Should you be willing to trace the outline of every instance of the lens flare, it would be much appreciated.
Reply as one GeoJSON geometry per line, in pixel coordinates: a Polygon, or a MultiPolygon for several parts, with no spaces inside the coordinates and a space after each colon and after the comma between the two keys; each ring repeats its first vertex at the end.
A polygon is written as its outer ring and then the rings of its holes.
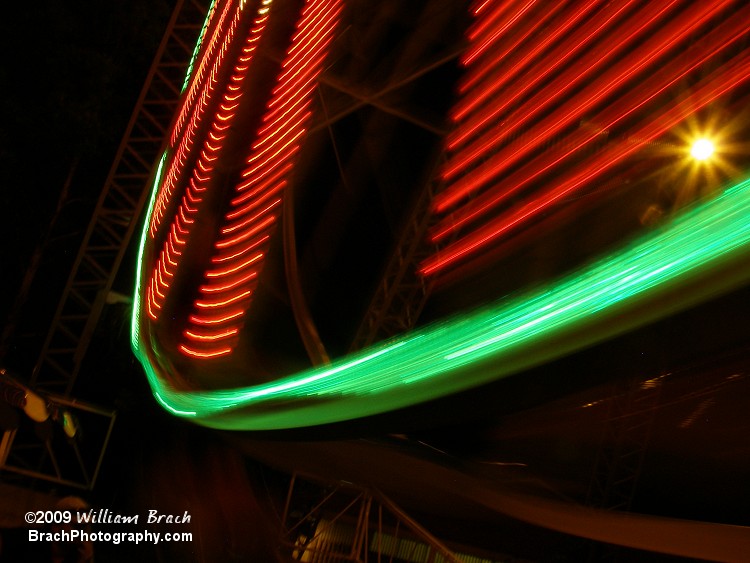
{"type": "Polygon", "coordinates": [[[702,138],[695,141],[692,145],[690,153],[693,158],[700,161],[704,161],[710,158],[715,153],[715,147],[713,142],[708,139],[702,138]]]}

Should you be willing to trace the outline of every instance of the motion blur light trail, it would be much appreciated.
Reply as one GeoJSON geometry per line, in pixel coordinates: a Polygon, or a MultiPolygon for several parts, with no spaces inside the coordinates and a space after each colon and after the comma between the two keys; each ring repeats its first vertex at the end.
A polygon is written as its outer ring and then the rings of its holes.
{"type": "Polygon", "coordinates": [[[192,75],[195,63],[198,57],[198,54],[203,43],[206,32],[212,17],[215,11],[216,0],[211,0],[211,3],[208,9],[207,14],[198,39],[194,48],[186,73],[181,91],[184,92],[188,86],[192,75]]]}
{"type": "Polygon", "coordinates": [[[291,15],[282,9],[272,12],[273,0],[249,3],[244,0],[228,0],[209,9],[188,80],[189,86],[182,96],[149,211],[148,235],[142,247],[139,275],[143,279],[144,311],[161,344],[167,341],[191,361],[204,362],[219,359],[232,361],[282,208],[283,196],[312,115],[318,76],[323,71],[331,46],[338,35],[339,20],[344,6],[343,0],[307,0],[296,7],[298,19],[288,38],[279,33],[279,23],[291,15]],[[278,67],[274,88],[265,92],[264,63],[256,56],[275,41],[284,41],[285,54],[278,67]],[[189,269],[203,259],[201,280],[189,269]],[[212,250],[202,249],[202,241],[213,241],[212,250]],[[244,156],[245,162],[241,169],[236,161],[244,156]],[[190,310],[181,303],[191,303],[190,310]]]}
{"type": "MultiPolygon", "coordinates": [[[[600,177],[607,172],[624,188],[645,179],[633,177],[641,160],[658,156],[653,146],[669,142],[669,136],[686,123],[713,111],[731,122],[730,112],[720,109],[747,105],[736,98],[745,96],[749,74],[747,38],[750,33],[750,4],[728,0],[712,0],[696,3],[674,1],[652,2],[637,0],[607,3],[591,2],[557,3],[553,17],[545,3],[538,3],[527,15],[528,3],[491,0],[478,9],[467,33],[467,52],[460,60],[465,70],[458,89],[460,97],[449,113],[453,126],[444,143],[446,159],[440,170],[440,184],[430,205],[435,218],[427,237],[437,250],[420,263],[419,274],[430,278],[454,277],[482,264],[481,256],[496,249],[518,234],[519,229],[561,212],[572,200],[602,192],[600,177]],[[560,180],[577,168],[576,177],[563,186],[560,180]],[[544,28],[533,28],[537,19],[550,17],[544,28]]],[[[718,180],[709,189],[722,185],[718,180]]]]}
{"type": "Polygon", "coordinates": [[[328,367],[312,369],[263,385],[220,391],[184,391],[167,382],[180,380],[179,373],[164,373],[140,331],[138,319],[134,318],[133,347],[146,370],[156,399],[173,414],[188,417],[203,425],[222,429],[259,430],[293,428],[324,424],[377,414],[444,396],[509,376],[644,324],[739,285],[750,279],[750,178],[726,190],[722,195],[691,208],[661,229],[573,275],[528,294],[420,330],[344,358],[328,367]]]}
{"type": "MultiPolygon", "coordinates": [[[[749,280],[750,227],[747,223],[749,179],[616,254],[543,289],[408,334],[327,366],[276,378],[248,359],[266,353],[249,343],[253,331],[245,328],[274,236],[275,227],[314,113],[318,79],[346,51],[345,0],[309,0],[294,3],[295,26],[282,2],[229,0],[211,3],[152,194],[142,238],[132,328],[132,345],[146,370],[158,401],[169,411],[212,427],[257,430],[319,425],[372,415],[444,396],[514,374],[658,318],[749,280]],[[254,57],[255,51],[284,53],[277,64],[254,57]],[[262,380],[268,383],[226,390],[262,380]]],[[[720,105],[741,107],[747,95],[741,91],[750,79],[749,6],[729,0],[693,4],[676,1],[561,2],[552,9],[537,1],[482,0],[471,4],[475,20],[468,30],[460,97],[450,114],[455,126],[445,146],[448,157],[430,212],[437,218],[428,236],[437,249],[420,264],[419,275],[439,277],[471,265],[473,258],[563,205],[571,196],[595,194],[602,176],[628,169],[628,160],[655,157],[648,148],[720,105]]],[[[707,163],[701,169],[713,191],[723,183],[707,163]]],[[[624,174],[622,184],[643,180],[624,174]]]]}

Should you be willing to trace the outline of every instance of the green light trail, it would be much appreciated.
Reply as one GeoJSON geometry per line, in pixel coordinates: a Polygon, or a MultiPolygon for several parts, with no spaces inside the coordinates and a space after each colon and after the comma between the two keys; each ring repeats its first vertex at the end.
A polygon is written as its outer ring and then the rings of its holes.
{"type": "MultiPolygon", "coordinates": [[[[138,320],[134,320],[133,347],[145,369],[156,399],[170,412],[210,427],[243,430],[266,430],[319,425],[377,414],[408,406],[485,384],[539,365],[647,323],[746,283],[750,276],[750,178],[726,190],[722,195],[689,209],[674,220],[623,249],[567,277],[521,296],[423,328],[344,358],[329,366],[315,368],[262,385],[229,390],[188,392],[175,389],[167,381],[180,374],[160,373],[158,364],[151,359],[147,339],[137,331],[138,320]]],[[[136,307],[142,306],[137,296],[136,307]]]]}
{"type": "Polygon", "coordinates": [[[167,157],[167,151],[165,150],[162,155],[153,181],[150,199],[148,204],[144,222],[139,243],[138,260],[136,271],[136,282],[134,292],[134,305],[131,320],[131,347],[135,350],[139,348],[140,325],[141,285],[142,270],[143,266],[142,262],[145,250],[149,221],[153,211],[159,187],[161,185],[164,167],[167,157]]]}
{"type": "Polygon", "coordinates": [[[185,90],[192,76],[195,62],[203,42],[210,18],[213,12],[216,0],[212,0],[210,5],[207,11],[201,31],[191,56],[181,90],[181,94],[185,90]]]}

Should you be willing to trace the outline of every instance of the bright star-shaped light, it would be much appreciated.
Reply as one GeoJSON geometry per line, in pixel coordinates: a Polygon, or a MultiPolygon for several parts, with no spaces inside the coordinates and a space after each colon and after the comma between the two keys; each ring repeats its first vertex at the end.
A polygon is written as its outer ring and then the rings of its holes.
{"type": "Polygon", "coordinates": [[[692,146],[690,153],[693,158],[700,161],[705,161],[713,155],[715,150],[714,144],[708,139],[703,138],[695,141],[692,146]]]}

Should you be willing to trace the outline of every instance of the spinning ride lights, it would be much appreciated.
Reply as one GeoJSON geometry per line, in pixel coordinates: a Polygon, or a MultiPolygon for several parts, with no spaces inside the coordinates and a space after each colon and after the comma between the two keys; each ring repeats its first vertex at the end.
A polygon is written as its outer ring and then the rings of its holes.
{"type": "Polygon", "coordinates": [[[657,231],[578,272],[532,292],[421,329],[335,361],[332,365],[308,370],[264,384],[216,391],[185,391],[172,385],[172,374],[148,358],[148,348],[136,347],[157,400],[170,412],[210,427],[240,430],[268,430],[319,425],[363,417],[402,408],[485,384],[526,370],[654,320],[694,303],[695,293],[683,289],[696,285],[708,294],[725,291],[750,280],[750,221],[750,179],[726,190],[722,195],[699,205],[676,218],[668,228],[657,231]]]}
{"type": "MultiPolygon", "coordinates": [[[[213,234],[213,249],[205,262],[202,283],[198,284],[189,314],[182,324],[177,349],[193,359],[208,359],[229,356],[236,346],[281,209],[283,194],[311,114],[310,105],[343,8],[341,0],[309,0],[304,4],[262,115],[253,122],[255,131],[241,130],[253,110],[246,105],[254,99],[250,91],[256,87],[253,62],[273,15],[270,0],[261,2],[248,25],[247,2],[229,2],[211,7],[204,29],[207,39],[179,110],[163,164],[165,172],[154,197],[145,244],[153,257],[144,268],[144,309],[149,322],[159,324],[181,272],[196,257],[184,257],[197,238],[203,239],[208,232],[198,224],[214,221],[217,207],[227,209],[213,234]],[[231,148],[239,143],[248,146],[244,169],[236,176],[231,190],[224,190],[227,175],[220,170],[231,165],[231,148]],[[239,35],[244,33],[243,43],[238,47],[239,35]]],[[[190,291],[182,289],[172,300],[183,301],[190,291]]]]}
{"type": "MultiPolygon", "coordinates": [[[[440,322],[320,367],[261,384],[221,390],[195,389],[181,369],[187,365],[210,374],[216,364],[247,382],[255,366],[230,361],[242,349],[240,338],[279,218],[284,194],[311,117],[313,96],[345,5],[345,0],[306,0],[264,104],[253,108],[257,54],[275,21],[270,0],[253,4],[229,0],[212,5],[166,153],[161,162],[142,239],[132,330],[132,346],[144,367],[157,400],[172,413],[212,427],[251,430],[312,426],[367,416],[409,406],[497,380],[649,322],[696,301],[695,285],[705,294],[728,290],[750,279],[747,266],[750,247],[750,180],[742,181],[676,217],[670,223],[580,271],[527,294],[440,322]],[[222,158],[244,148],[239,170],[228,174],[222,158]]],[[[429,236],[440,248],[420,265],[422,276],[441,276],[553,211],[574,193],[590,192],[602,177],[715,102],[737,94],[750,76],[750,52],[744,47],[750,30],[750,6],[740,2],[560,1],[551,6],[536,0],[484,0],[471,6],[476,20],[468,32],[460,97],[450,114],[455,126],[446,140],[447,161],[441,172],[443,186],[430,209],[438,219],[429,236]]]]}
{"type": "Polygon", "coordinates": [[[420,273],[426,276],[439,275],[486,251],[556,209],[575,194],[592,192],[603,176],[724,96],[731,95],[750,78],[750,52],[745,46],[750,28],[750,5],[724,0],[695,3],[673,1],[657,2],[561,2],[551,10],[542,2],[487,1],[475,4],[475,22],[467,35],[469,43],[462,61],[466,68],[457,104],[451,114],[455,127],[445,143],[448,159],[441,172],[443,188],[435,197],[432,210],[439,220],[429,233],[430,241],[441,247],[421,264],[420,273]]]}

